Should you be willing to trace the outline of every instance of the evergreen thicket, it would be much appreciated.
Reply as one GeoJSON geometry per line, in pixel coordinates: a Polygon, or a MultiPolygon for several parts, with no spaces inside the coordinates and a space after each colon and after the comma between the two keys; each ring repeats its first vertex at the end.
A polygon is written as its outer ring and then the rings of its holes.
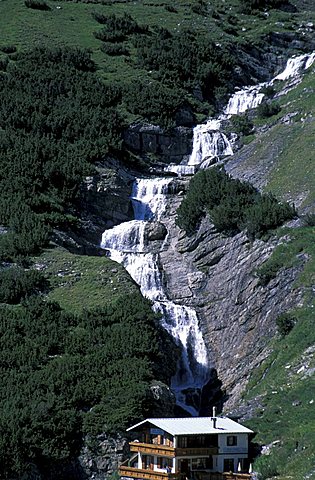
{"type": "Polygon", "coordinates": [[[9,233],[0,237],[2,259],[13,259],[36,252],[46,241],[49,226],[64,226],[72,222],[76,214],[75,206],[83,176],[93,172],[93,162],[111,151],[120,150],[122,121],[115,107],[120,99],[120,92],[117,88],[107,86],[99,80],[95,73],[95,65],[86,51],[74,48],[52,49],[38,48],[30,52],[17,54],[0,77],[0,143],[1,150],[0,167],[0,222],[9,228],[9,233]]]}
{"type": "MultiPolygon", "coordinates": [[[[167,334],[158,327],[149,302],[139,295],[126,295],[107,307],[77,316],[65,312],[55,303],[44,301],[38,296],[31,296],[17,308],[1,305],[0,310],[0,373],[1,377],[0,392],[0,478],[20,478],[34,465],[43,473],[48,472],[65,462],[69,462],[78,454],[84,435],[122,430],[130,423],[150,413],[149,384],[155,378],[166,382],[173,373],[177,352],[167,334]]],[[[25,273],[19,279],[24,282],[22,290],[33,291],[41,276],[34,271],[32,275],[25,273]]],[[[15,275],[19,273],[13,269],[0,275],[1,287],[8,275],[11,286],[15,281],[15,275]]],[[[4,297],[0,300],[13,300],[4,297]]]]}
{"type": "Polygon", "coordinates": [[[251,184],[232,179],[223,169],[215,167],[197,173],[191,180],[187,194],[177,211],[177,224],[189,234],[193,233],[204,216],[208,214],[216,229],[229,235],[233,235],[245,229],[249,239],[259,238],[271,229],[275,228],[296,215],[295,208],[287,203],[281,203],[272,195],[259,193],[251,184]]]}
{"type": "Polygon", "coordinates": [[[137,52],[138,63],[139,67],[156,72],[155,78],[174,89],[183,88],[191,94],[196,86],[200,87],[204,98],[213,103],[217,100],[218,91],[222,96],[222,91],[231,87],[229,79],[233,70],[235,59],[229,52],[227,48],[222,47],[218,48],[208,35],[200,34],[189,30],[185,30],[174,34],[163,28],[157,28],[154,34],[147,36],[137,36],[134,41],[137,52]]]}

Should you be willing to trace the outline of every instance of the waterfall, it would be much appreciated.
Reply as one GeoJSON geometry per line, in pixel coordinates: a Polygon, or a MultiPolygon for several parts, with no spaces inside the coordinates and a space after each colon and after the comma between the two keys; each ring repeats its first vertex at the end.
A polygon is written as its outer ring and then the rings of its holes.
{"type": "Polygon", "coordinates": [[[210,120],[205,124],[198,125],[194,128],[193,149],[189,160],[188,165],[200,165],[204,160],[218,156],[233,155],[233,151],[230,143],[225,134],[220,131],[220,120],[210,120]]]}
{"type": "Polygon", "coordinates": [[[265,87],[271,86],[277,81],[284,81],[297,76],[300,72],[309,68],[315,62],[315,52],[293,57],[288,60],[283,71],[275,77],[269,82],[265,82],[255,86],[248,86],[235,92],[230,98],[221,115],[217,118],[211,118],[204,124],[200,124],[195,127],[193,133],[193,148],[187,165],[172,165],[165,168],[165,171],[176,173],[179,175],[192,175],[200,168],[207,168],[213,164],[213,159],[233,155],[233,136],[229,139],[221,130],[221,125],[223,121],[228,119],[233,115],[237,115],[257,107],[263,101],[264,95],[261,90],[265,87]]]}
{"type": "Polygon", "coordinates": [[[256,108],[263,100],[264,94],[259,92],[264,84],[260,84],[259,86],[251,87],[247,87],[239,91],[232,95],[224,111],[227,116],[243,113],[250,109],[256,108]]]}
{"type": "Polygon", "coordinates": [[[102,236],[101,247],[109,251],[110,257],[115,261],[121,263],[135,281],[139,284],[142,294],[153,302],[153,310],[161,314],[161,324],[172,336],[181,348],[181,356],[176,373],[171,381],[171,387],[176,397],[177,403],[192,415],[198,415],[198,401],[193,405],[187,403],[187,396],[200,398],[201,389],[208,379],[208,359],[205,344],[199,327],[197,315],[194,309],[187,306],[176,304],[168,299],[164,289],[162,272],[159,267],[159,254],[147,253],[145,241],[145,228],[149,221],[160,219],[165,211],[167,204],[167,194],[172,192],[172,178],[144,178],[135,180],[131,197],[135,216],[135,220],[124,223],[105,231],[102,236]]]}
{"type": "MultiPolygon", "coordinates": [[[[131,276],[139,285],[142,293],[153,302],[153,309],[161,314],[161,325],[170,333],[181,348],[182,354],[176,372],[171,382],[171,386],[176,396],[177,403],[193,415],[198,415],[198,401],[190,399],[199,398],[201,390],[208,380],[209,364],[205,344],[200,331],[195,310],[188,306],[176,304],[168,299],[164,288],[163,277],[159,264],[159,253],[148,253],[145,235],[146,224],[151,221],[161,219],[167,207],[167,195],[172,193],[172,178],[137,178],[134,183],[131,197],[135,216],[135,220],[123,223],[103,233],[101,247],[109,251],[111,258],[124,266],[131,276]]],[[[194,128],[193,149],[187,164],[166,166],[165,171],[185,175],[191,175],[199,168],[207,168],[217,158],[233,155],[233,134],[228,138],[221,130],[222,123],[233,115],[241,113],[258,106],[265,96],[261,91],[263,87],[272,85],[275,81],[286,80],[297,75],[301,70],[309,68],[315,60],[315,53],[289,58],[284,71],[269,82],[253,87],[245,87],[232,95],[222,115],[215,119],[210,119],[204,124],[198,125],[194,128]]]]}

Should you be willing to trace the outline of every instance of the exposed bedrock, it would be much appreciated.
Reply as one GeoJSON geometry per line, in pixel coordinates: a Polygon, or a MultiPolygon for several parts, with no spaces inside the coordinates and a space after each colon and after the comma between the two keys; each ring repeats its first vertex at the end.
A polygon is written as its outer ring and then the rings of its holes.
{"type": "Polygon", "coordinates": [[[297,267],[280,271],[275,279],[271,280],[267,286],[261,286],[254,271],[270,257],[279,240],[273,239],[266,242],[257,239],[252,245],[243,232],[231,238],[218,234],[208,220],[204,220],[195,236],[188,237],[175,226],[175,211],[181,199],[177,196],[168,212],[168,219],[162,219],[169,233],[160,256],[168,296],[172,301],[194,306],[197,310],[200,324],[209,354],[211,367],[215,368],[227,398],[225,408],[229,409],[238,403],[250,374],[268,354],[268,341],[276,332],[276,319],[279,314],[299,304],[302,300],[302,292],[292,286],[298,272],[297,267]]]}
{"type": "MultiPolygon", "coordinates": [[[[185,157],[190,155],[192,148],[192,139],[193,135],[192,128],[182,126],[174,128],[170,130],[166,130],[161,127],[155,125],[140,123],[129,125],[124,134],[124,140],[126,147],[136,153],[146,155],[150,154],[156,156],[158,159],[167,163],[171,162],[180,163],[185,157]]],[[[189,126],[193,127],[193,120],[189,126]]]]}
{"type": "Polygon", "coordinates": [[[129,220],[133,219],[133,211],[130,199],[134,177],[118,160],[108,159],[97,166],[97,171],[95,175],[86,178],[82,188],[82,200],[83,237],[92,242],[99,244],[102,233],[105,229],[129,220]]]}

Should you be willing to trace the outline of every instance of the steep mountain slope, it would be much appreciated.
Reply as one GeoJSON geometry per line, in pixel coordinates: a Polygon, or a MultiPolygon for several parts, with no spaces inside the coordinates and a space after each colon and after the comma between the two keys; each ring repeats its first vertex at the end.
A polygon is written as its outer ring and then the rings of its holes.
{"type": "MultiPolygon", "coordinates": [[[[248,180],[261,189],[295,203],[302,214],[309,214],[305,228],[300,219],[269,237],[250,242],[243,232],[231,238],[218,233],[206,217],[197,232],[188,238],[175,224],[176,211],[187,187],[187,180],[177,180],[163,221],[169,233],[166,241],[158,240],[152,223],[147,247],[157,252],[163,246],[159,261],[169,299],[196,307],[211,361],[211,378],[203,393],[201,408],[204,412],[214,403],[243,418],[258,432],[258,444],[277,442],[269,458],[257,461],[265,477],[280,472],[283,478],[305,479],[314,476],[311,423],[313,362],[314,230],[314,73],[312,69],[292,91],[273,99],[280,103],[281,111],[267,119],[250,114],[256,130],[242,139],[238,153],[225,160],[225,169],[236,178],[248,180]],[[285,312],[290,316],[292,330],[282,339],[277,331],[277,318],[285,312]]],[[[98,437],[99,430],[123,428],[127,422],[146,414],[150,407],[158,415],[172,414],[173,398],[167,388],[155,380],[169,381],[177,358],[177,350],[169,339],[163,337],[147,302],[143,302],[138,289],[122,269],[108,259],[100,256],[79,256],[55,246],[33,259],[33,268],[42,270],[50,279],[52,288],[49,293],[36,290],[37,300],[24,298],[15,306],[1,305],[4,346],[2,350],[9,388],[2,391],[3,409],[0,417],[5,433],[1,438],[3,477],[71,478],[85,475],[76,460],[83,436],[82,423],[87,418],[84,431],[91,435],[84,460],[87,476],[108,477],[108,464],[99,456],[95,470],[91,455],[98,440],[106,453],[106,433],[98,437]],[[148,333],[143,343],[138,334],[137,322],[144,322],[148,333]],[[165,398],[153,402],[164,387],[165,398]],[[104,315],[110,324],[114,315],[114,327],[104,324],[104,315]],[[160,368],[166,354],[168,369],[160,368]],[[132,295],[135,305],[131,310],[128,294],[132,295]],[[47,301],[57,301],[64,311],[47,301]],[[127,346],[136,348],[128,357],[127,346]],[[130,307],[132,315],[126,319],[125,314],[130,307]],[[59,430],[55,435],[55,417],[59,430]]],[[[232,0],[207,2],[96,2],[92,3],[46,0],[50,10],[29,9],[20,0],[3,0],[0,5],[1,47],[1,81],[14,70],[21,51],[39,44],[89,47],[98,67],[95,75],[116,87],[109,90],[123,115],[125,124],[140,119],[138,114],[127,109],[123,95],[126,85],[163,80],[163,74],[137,64],[136,42],[128,36],[120,47],[128,50],[128,54],[109,55],[92,32],[102,29],[95,20],[95,14],[132,15],[140,25],[145,17],[151,35],[169,35],[160,27],[166,27],[176,36],[181,28],[188,27],[203,35],[210,30],[213,41],[230,47],[237,58],[230,87],[269,78],[280,70],[289,54],[302,52],[314,45],[314,9],[311,1],[296,1],[282,8],[240,13],[240,2],[232,0]]],[[[27,186],[28,200],[37,217],[55,227],[50,238],[72,252],[98,255],[101,230],[133,218],[129,196],[134,175],[156,175],[160,152],[146,151],[143,142],[137,155],[115,150],[120,159],[102,158],[104,145],[94,130],[87,145],[85,136],[77,148],[88,150],[86,159],[95,160],[91,152],[99,141],[96,164],[78,171],[78,153],[66,152],[56,173],[56,151],[49,148],[41,150],[36,169],[48,160],[49,170],[46,180],[52,198],[34,194],[41,185],[42,175],[35,170],[33,149],[26,168],[23,153],[8,160],[2,182],[27,186]],[[69,187],[60,196],[55,190],[70,173],[69,187]],[[22,183],[14,169],[16,157],[24,174],[22,183]],[[90,174],[82,186],[79,196],[78,187],[84,174],[90,174]]],[[[180,114],[182,119],[203,120],[213,108],[220,108],[228,88],[215,90],[215,103],[210,107],[191,80],[184,97],[192,106],[180,114]]],[[[16,115],[14,126],[31,128],[33,123],[28,116],[16,115]]],[[[53,125],[61,136],[64,132],[58,122],[67,118],[61,108],[53,125]]],[[[29,270],[29,259],[16,255],[13,260],[29,270]]],[[[151,147],[158,128],[154,127],[155,133],[148,132],[146,146],[151,147]]],[[[65,98],[57,101],[58,107],[67,105],[70,97],[67,88],[65,98]]],[[[69,130],[65,145],[79,139],[69,130]]],[[[46,112],[37,124],[39,133],[45,126],[46,112]]],[[[14,229],[23,216],[19,213],[9,228],[14,229]]],[[[5,114],[1,128],[1,141],[9,114],[5,114]]],[[[91,123],[89,113],[82,128],[83,133],[91,123]]],[[[120,150],[120,138],[113,134],[115,148],[120,150]]],[[[89,104],[89,98],[82,94],[80,106],[89,104]]],[[[25,222],[19,233],[33,231],[25,222]]],[[[15,264],[1,263],[1,273],[15,264]]],[[[165,134],[163,147],[167,150],[170,137],[165,134]]],[[[4,209],[7,214],[10,199],[5,198],[4,209]]],[[[170,95],[166,100],[177,101],[178,97],[170,95]]],[[[3,146],[10,152],[9,143],[3,140],[3,146]]],[[[31,91],[34,82],[24,82],[31,91]]],[[[85,56],[88,65],[94,70],[93,63],[85,56]]],[[[96,93],[91,110],[98,101],[96,93]]],[[[8,233],[6,224],[0,233],[8,233]]],[[[20,107],[25,106],[22,93],[20,107]]],[[[43,85],[48,85],[43,72],[43,85]]],[[[90,85],[100,88],[96,81],[90,85]]]]}

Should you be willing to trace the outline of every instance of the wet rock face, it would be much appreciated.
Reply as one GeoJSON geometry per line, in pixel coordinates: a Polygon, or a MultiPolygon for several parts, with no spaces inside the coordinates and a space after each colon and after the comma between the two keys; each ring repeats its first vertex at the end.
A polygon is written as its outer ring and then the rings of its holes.
{"type": "Polygon", "coordinates": [[[109,160],[97,167],[97,173],[93,176],[87,177],[83,185],[82,190],[83,201],[82,202],[83,238],[87,238],[91,241],[100,242],[102,232],[106,229],[126,221],[132,220],[134,217],[132,205],[130,199],[134,177],[129,173],[125,169],[118,161],[109,160]]]}
{"type": "Polygon", "coordinates": [[[81,474],[80,478],[86,478],[96,480],[107,480],[110,475],[117,471],[120,464],[127,458],[129,450],[128,440],[120,435],[116,435],[115,437],[111,437],[105,433],[92,440],[93,444],[89,442],[89,439],[87,438],[83,449],[78,460],[81,468],[81,474]]]}
{"type": "Polygon", "coordinates": [[[151,399],[150,402],[152,406],[153,416],[156,417],[173,417],[175,408],[176,401],[175,396],[168,386],[161,382],[155,380],[150,387],[149,395],[151,399]]]}
{"type": "Polygon", "coordinates": [[[160,127],[148,124],[133,124],[124,133],[124,140],[126,147],[139,154],[154,154],[162,161],[168,163],[172,162],[179,163],[185,158],[183,157],[190,155],[192,148],[192,128],[186,127],[176,127],[169,131],[167,131],[160,127]]]}
{"type": "Polygon", "coordinates": [[[146,232],[147,240],[150,241],[160,240],[164,240],[167,234],[167,230],[164,224],[160,222],[153,222],[149,224],[148,224],[146,228],[146,232]]]}
{"type": "Polygon", "coordinates": [[[287,269],[279,272],[276,278],[269,282],[268,286],[261,286],[255,272],[270,256],[279,241],[275,239],[264,242],[257,239],[252,245],[243,232],[233,237],[225,237],[217,232],[208,220],[204,220],[195,235],[188,237],[174,225],[175,212],[181,198],[177,197],[173,202],[167,219],[162,218],[169,232],[168,238],[160,255],[160,260],[169,297],[172,301],[191,305],[196,308],[209,356],[210,368],[215,368],[227,400],[224,408],[231,409],[238,403],[250,374],[269,353],[267,346],[269,340],[276,332],[276,319],[278,315],[296,306],[301,302],[302,292],[292,287],[299,269],[287,269]]]}

